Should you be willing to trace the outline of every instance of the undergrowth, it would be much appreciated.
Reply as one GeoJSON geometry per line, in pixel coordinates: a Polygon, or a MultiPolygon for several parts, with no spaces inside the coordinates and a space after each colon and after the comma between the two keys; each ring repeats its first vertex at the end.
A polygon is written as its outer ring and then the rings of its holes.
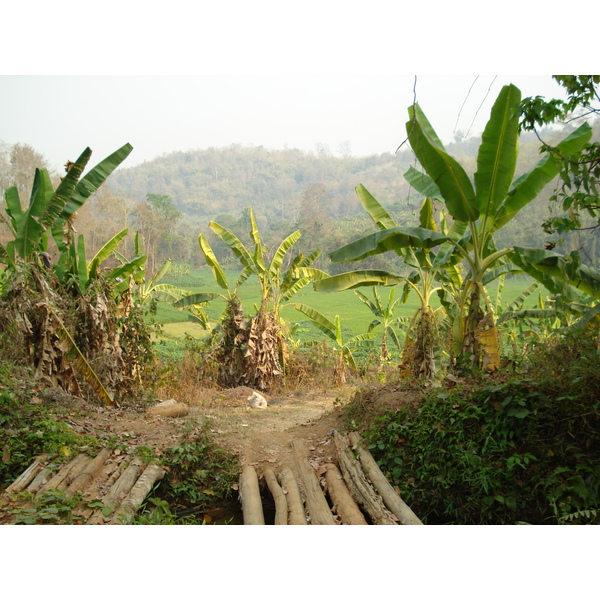
{"type": "Polygon", "coordinates": [[[474,388],[436,389],[423,401],[380,416],[363,433],[382,469],[422,520],[430,524],[494,524],[527,523],[535,524],[600,523],[600,374],[597,368],[599,356],[597,333],[591,332],[574,340],[558,341],[535,350],[519,374],[474,388]]]}
{"type": "Polygon", "coordinates": [[[192,505],[209,506],[230,500],[233,493],[233,487],[239,476],[239,466],[237,457],[219,446],[210,431],[210,424],[191,421],[187,426],[178,445],[165,449],[160,463],[167,469],[167,474],[160,487],[158,497],[169,502],[173,508],[182,507],[187,508],[192,505]]]}
{"type": "Polygon", "coordinates": [[[55,419],[47,407],[30,403],[31,397],[35,398],[35,389],[31,380],[24,369],[4,361],[0,365],[0,448],[2,456],[0,462],[0,488],[6,487],[29,466],[38,455],[47,453],[56,457],[55,462],[63,460],[76,453],[78,447],[93,445],[96,440],[87,436],[82,436],[75,433],[64,423],[55,419]]]}

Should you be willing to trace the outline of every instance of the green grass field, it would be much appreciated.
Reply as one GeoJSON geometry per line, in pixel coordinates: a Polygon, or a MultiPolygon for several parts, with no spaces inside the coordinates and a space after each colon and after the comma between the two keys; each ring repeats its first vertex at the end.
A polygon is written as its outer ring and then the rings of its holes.
{"type": "MultiPolygon", "coordinates": [[[[291,301],[308,305],[319,311],[332,320],[336,314],[340,315],[344,336],[350,337],[366,332],[370,322],[375,318],[367,306],[357,298],[353,290],[336,293],[316,293],[310,284],[293,297],[291,301]]],[[[207,334],[201,327],[187,320],[187,312],[161,302],[158,306],[156,321],[163,325],[164,337],[168,340],[180,340],[188,334],[195,338],[202,338],[207,334]]],[[[162,282],[172,284],[195,293],[200,292],[221,292],[213,277],[210,269],[206,267],[192,270],[188,276],[165,278],[162,282]]],[[[286,306],[281,313],[289,324],[298,323],[304,331],[297,336],[302,341],[322,339],[323,335],[311,325],[310,321],[306,316],[290,306],[286,306]]],[[[240,295],[245,314],[254,314],[254,305],[260,301],[260,291],[256,277],[251,277],[240,288],[240,295]]],[[[506,279],[501,300],[505,305],[511,302],[532,283],[532,279],[524,275],[506,279]]],[[[398,306],[394,316],[409,317],[416,311],[418,304],[415,296],[411,295],[406,304],[398,306]]],[[[210,321],[216,323],[225,306],[225,299],[219,298],[211,303],[207,310],[210,321]]],[[[536,303],[539,296],[539,289],[527,299],[526,306],[531,307],[536,303]]],[[[382,303],[386,304],[390,290],[380,287],[379,292],[382,299],[382,303]]],[[[238,272],[229,269],[226,273],[229,282],[235,282],[238,272]]],[[[361,288],[361,292],[373,299],[373,291],[369,288],[361,288]]],[[[495,299],[496,287],[490,286],[490,295],[495,299]]],[[[432,304],[438,307],[437,296],[433,296],[432,304]]],[[[396,298],[400,293],[402,288],[396,288],[396,298]]]]}

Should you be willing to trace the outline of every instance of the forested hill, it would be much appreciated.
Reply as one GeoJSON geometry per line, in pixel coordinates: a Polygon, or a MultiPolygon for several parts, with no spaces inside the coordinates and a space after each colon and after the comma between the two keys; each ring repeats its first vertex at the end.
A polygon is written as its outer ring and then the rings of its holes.
{"type": "MultiPolygon", "coordinates": [[[[354,188],[361,183],[378,199],[400,225],[416,225],[422,197],[405,182],[404,174],[410,166],[420,166],[406,143],[398,151],[364,157],[334,156],[323,150],[310,154],[296,149],[270,150],[263,147],[232,146],[170,153],[133,167],[120,169],[111,176],[108,184],[114,196],[131,199],[132,204],[144,205],[149,194],[168,197],[181,216],[177,224],[171,223],[168,253],[174,260],[195,262],[197,234],[206,231],[209,221],[214,220],[243,236],[246,232],[244,213],[249,206],[253,207],[262,236],[270,246],[299,227],[304,234],[297,250],[307,251],[319,247],[325,254],[371,230],[373,226],[357,198],[354,188]]],[[[549,241],[540,224],[549,216],[550,185],[510,223],[499,232],[496,241],[500,247],[510,245],[542,246],[549,241]]],[[[474,174],[480,138],[475,137],[445,145],[446,150],[461,163],[468,173],[474,174]]],[[[540,142],[533,133],[521,136],[517,175],[533,168],[540,158],[540,142]]],[[[565,251],[578,248],[582,241],[572,237],[565,251]]],[[[553,136],[545,131],[547,141],[551,142],[566,135],[564,131],[553,136]]],[[[216,247],[218,258],[226,258],[228,249],[216,247]]],[[[595,240],[588,249],[594,256],[598,254],[595,240]]],[[[156,254],[167,256],[166,250],[156,254]]]]}
{"type": "MultiPolygon", "coordinates": [[[[363,157],[337,157],[325,152],[308,153],[296,149],[274,150],[236,145],[220,148],[174,152],[130,168],[122,168],[112,175],[109,184],[113,193],[143,202],[149,194],[165,194],[172,198],[176,207],[183,213],[205,223],[222,213],[237,217],[250,205],[270,224],[280,221],[298,222],[303,208],[315,207],[331,218],[338,219],[364,212],[354,192],[356,185],[362,184],[387,208],[396,214],[414,210],[421,203],[418,195],[405,181],[404,174],[410,166],[420,167],[407,143],[398,151],[363,157]]],[[[471,174],[475,169],[479,138],[473,138],[448,144],[446,148],[471,174]]],[[[530,169],[539,159],[539,142],[533,134],[522,136],[518,167],[521,172],[530,169]]]]}
{"type": "Polygon", "coordinates": [[[227,213],[235,217],[250,205],[270,222],[284,220],[294,222],[298,220],[302,203],[307,195],[318,193],[321,209],[332,218],[344,217],[363,210],[354,193],[355,186],[362,183],[373,192],[384,205],[389,206],[406,199],[409,189],[402,175],[414,161],[414,157],[407,151],[362,157],[336,157],[323,153],[319,155],[293,149],[281,150],[268,150],[262,147],[245,147],[234,145],[229,147],[171,153],[134,167],[118,171],[111,177],[110,184],[114,193],[135,198],[140,201],[145,200],[147,193],[166,194],[172,198],[177,208],[186,214],[200,217],[207,221],[220,214],[227,213]]]}

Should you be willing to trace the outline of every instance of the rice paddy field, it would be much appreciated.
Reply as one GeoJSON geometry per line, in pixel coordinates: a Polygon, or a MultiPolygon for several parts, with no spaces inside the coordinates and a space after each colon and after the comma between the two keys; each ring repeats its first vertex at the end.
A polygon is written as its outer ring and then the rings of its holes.
{"type": "MultiPolygon", "coordinates": [[[[340,316],[344,340],[367,331],[370,323],[376,318],[366,305],[360,300],[352,290],[335,293],[318,293],[313,290],[312,285],[308,285],[291,299],[291,302],[303,303],[317,310],[333,321],[336,314],[340,316]]],[[[198,325],[188,321],[186,310],[179,310],[163,302],[159,302],[155,320],[163,326],[162,339],[170,347],[182,344],[187,335],[197,339],[203,338],[208,333],[198,325]]],[[[217,285],[209,268],[205,267],[191,270],[188,275],[175,277],[166,277],[160,282],[171,284],[194,293],[205,292],[221,293],[223,291],[217,285]]],[[[288,304],[283,308],[282,315],[290,325],[298,323],[299,329],[294,337],[301,342],[323,339],[324,335],[314,327],[306,316],[288,304]]],[[[239,288],[239,294],[245,314],[254,314],[253,305],[260,302],[260,292],[258,282],[255,277],[251,277],[239,288]]],[[[505,279],[501,300],[504,307],[511,302],[533,282],[528,276],[522,275],[505,279]]],[[[418,300],[415,295],[410,295],[406,304],[398,305],[394,313],[394,317],[411,317],[418,307],[418,300]]],[[[211,324],[216,324],[225,306],[225,299],[217,298],[206,309],[211,324]]],[[[539,287],[526,301],[525,306],[532,307],[538,302],[540,291],[539,287]]],[[[383,306],[387,304],[391,288],[378,288],[383,306]]],[[[234,270],[226,270],[227,280],[235,283],[239,272],[234,270]]],[[[373,289],[366,287],[359,290],[373,300],[373,289]]],[[[492,299],[496,297],[496,286],[492,285],[488,288],[492,299]]],[[[440,306],[435,294],[431,301],[434,307],[440,306]]],[[[401,287],[397,287],[395,293],[397,299],[401,293],[401,287]]],[[[373,333],[380,333],[382,327],[376,327],[373,333]]]]}

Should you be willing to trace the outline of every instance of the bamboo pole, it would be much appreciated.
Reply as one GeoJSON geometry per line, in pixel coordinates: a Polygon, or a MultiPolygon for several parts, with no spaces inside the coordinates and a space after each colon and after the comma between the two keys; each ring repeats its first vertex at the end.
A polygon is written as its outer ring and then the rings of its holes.
{"type": "Polygon", "coordinates": [[[110,520],[110,524],[130,524],[139,508],[151,490],[154,484],[165,476],[165,470],[158,466],[152,464],[148,465],[110,520]]]}
{"type": "Polygon", "coordinates": [[[8,495],[8,494],[20,492],[31,483],[36,476],[44,467],[45,462],[48,457],[48,454],[42,454],[36,458],[32,464],[11,484],[5,490],[4,494],[8,495]]]}
{"type": "Polygon", "coordinates": [[[112,453],[110,449],[103,449],[95,458],[90,461],[81,473],[79,473],[65,491],[66,496],[72,497],[79,492],[83,492],[86,488],[90,486],[96,474],[103,466],[112,453]]]}
{"type": "Polygon", "coordinates": [[[303,489],[310,518],[313,525],[334,525],[336,524],[320,484],[312,467],[306,457],[306,451],[303,443],[299,440],[292,440],[291,444],[294,452],[295,461],[300,477],[300,483],[303,489]]]}
{"type": "Polygon", "coordinates": [[[349,490],[355,500],[370,516],[372,522],[377,525],[390,525],[397,524],[397,518],[387,510],[381,498],[374,490],[366,479],[359,462],[354,457],[349,449],[347,440],[336,431],[334,433],[334,441],[336,448],[340,467],[349,490]]]}
{"type": "MultiPolygon", "coordinates": [[[[79,454],[69,462],[66,464],[49,480],[38,490],[38,495],[43,493],[50,489],[61,489],[59,486],[66,480],[70,473],[76,469],[78,465],[88,462],[90,458],[83,454],[79,454]]],[[[64,485],[63,489],[68,486],[64,485]]]]}
{"type": "Polygon", "coordinates": [[[88,520],[86,524],[99,524],[110,520],[110,516],[131,490],[136,482],[141,472],[140,466],[135,464],[130,464],[121,474],[116,482],[102,499],[104,507],[95,511],[88,520]],[[111,509],[107,516],[104,514],[103,509],[111,509]]]}
{"type": "Polygon", "coordinates": [[[343,476],[335,464],[329,462],[326,466],[327,470],[325,475],[328,493],[333,504],[333,510],[341,517],[343,524],[356,525],[368,525],[364,516],[355,502],[344,482],[343,476]]]}

